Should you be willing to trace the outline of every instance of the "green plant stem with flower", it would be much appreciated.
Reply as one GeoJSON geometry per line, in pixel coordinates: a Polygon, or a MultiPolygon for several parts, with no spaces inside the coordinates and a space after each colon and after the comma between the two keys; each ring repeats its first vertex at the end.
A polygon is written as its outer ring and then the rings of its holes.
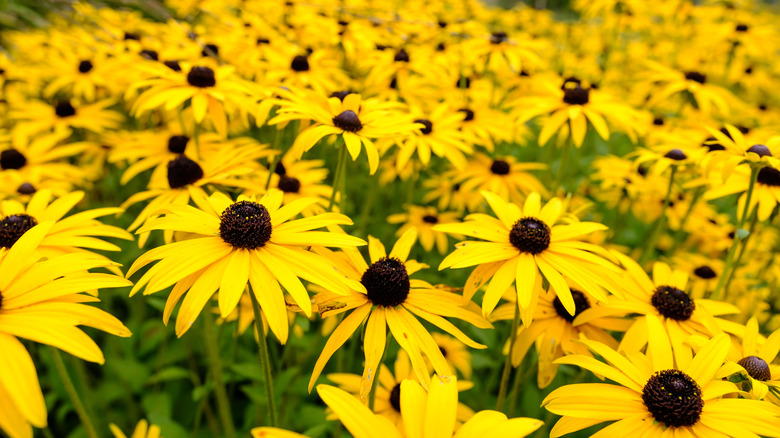
{"type": "Polygon", "coordinates": [[[206,350],[214,381],[214,392],[216,397],[218,412],[222,426],[222,430],[224,438],[236,438],[236,433],[232,417],[232,413],[229,400],[223,378],[223,367],[218,344],[215,334],[214,325],[209,314],[205,316],[203,325],[206,350]]]}
{"type": "Polygon", "coordinates": [[[743,229],[745,221],[749,215],[750,206],[755,185],[761,165],[751,165],[751,170],[750,181],[746,195],[745,203],[742,214],[738,219],[737,228],[730,248],[727,257],[726,263],[716,286],[710,298],[715,301],[719,299],[728,279],[731,275],[731,270],[737,268],[734,264],[736,250],[741,240],[748,236],[748,231],[743,229]]]}
{"type": "Polygon", "coordinates": [[[512,365],[511,361],[518,330],[520,317],[519,308],[519,304],[516,304],[512,326],[509,338],[509,350],[503,368],[497,400],[496,407],[496,411],[501,411],[505,402],[509,383],[512,365]]]}
{"type": "Polygon", "coordinates": [[[664,227],[666,220],[666,215],[670,202],[671,194],[677,169],[677,165],[672,165],[669,179],[669,183],[665,197],[660,217],[658,218],[648,239],[644,250],[638,262],[640,265],[644,265],[652,254],[654,253],[656,243],[664,227]]]}
{"type": "Polygon", "coordinates": [[[257,341],[259,349],[259,358],[264,374],[264,384],[266,392],[269,420],[270,427],[277,427],[277,416],[275,399],[274,395],[273,380],[271,370],[271,364],[269,358],[267,343],[262,317],[258,300],[250,287],[248,291],[251,299],[257,333],[257,341]]]}
{"type": "Polygon", "coordinates": [[[96,438],[99,436],[96,431],[92,421],[69,375],[59,350],[53,347],[49,348],[54,364],[55,368],[65,389],[69,396],[76,412],[84,427],[89,438],[96,438]]]}
{"type": "MultiPolygon", "coordinates": [[[[339,151],[338,162],[335,174],[334,175],[333,186],[332,184],[333,189],[329,203],[328,210],[332,211],[338,193],[341,185],[342,174],[346,165],[347,153],[346,146],[340,136],[339,138],[338,145],[339,151]]],[[[340,199],[340,204],[344,200],[340,199]]]]}

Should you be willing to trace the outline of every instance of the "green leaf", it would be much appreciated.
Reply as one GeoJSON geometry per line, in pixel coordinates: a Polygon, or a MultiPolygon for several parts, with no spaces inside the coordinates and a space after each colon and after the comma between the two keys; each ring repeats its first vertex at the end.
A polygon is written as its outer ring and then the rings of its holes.
{"type": "Polygon", "coordinates": [[[147,379],[145,383],[147,385],[152,385],[161,382],[178,379],[190,379],[190,371],[184,368],[172,366],[163,369],[159,372],[147,379]]]}

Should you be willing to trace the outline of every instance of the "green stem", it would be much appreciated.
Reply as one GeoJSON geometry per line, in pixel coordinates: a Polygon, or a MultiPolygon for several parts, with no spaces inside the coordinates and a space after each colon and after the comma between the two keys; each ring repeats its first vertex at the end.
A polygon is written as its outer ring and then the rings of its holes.
{"type": "Polygon", "coordinates": [[[663,205],[661,214],[656,222],[642,254],[638,262],[642,266],[654,252],[656,243],[660,235],[666,221],[666,215],[670,202],[671,194],[674,182],[674,178],[678,167],[673,164],[669,180],[669,183],[663,205]]]}
{"type": "Polygon", "coordinates": [[[509,338],[510,345],[502,373],[498,396],[496,406],[496,411],[502,411],[503,406],[505,401],[508,387],[510,374],[512,366],[511,362],[520,318],[519,309],[519,304],[515,304],[515,310],[511,332],[509,338]]]}
{"type": "Polygon", "coordinates": [[[89,438],[97,438],[98,435],[88,414],[68,373],[59,350],[51,346],[49,349],[55,366],[63,385],[73,404],[77,414],[81,421],[89,438]]]}
{"type": "Polygon", "coordinates": [[[758,217],[757,211],[754,208],[752,215],[751,223],[750,223],[748,231],[749,233],[743,240],[739,253],[725,283],[723,290],[724,290],[724,301],[728,294],[729,286],[737,270],[741,264],[742,259],[745,253],[750,238],[754,232],[758,217]]]}
{"type": "MultiPolygon", "coordinates": [[[[276,167],[282,156],[283,155],[281,151],[277,151],[280,152],[274,156],[269,168],[269,172],[268,177],[266,181],[265,188],[266,193],[269,188],[273,174],[275,173],[276,167]]],[[[280,137],[279,130],[274,126],[274,132],[273,149],[276,149],[279,137],[280,137]]]]}
{"type": "MultiPolygon", "coordinates": [[[[335,202],[336,195],[338,191],[341,175],[346,164],[346,145],[342,142],[339,149],[339,153],[338,162],[335,175],[334,174],[333,186],[332,184],[333,189],[328,208],[331,212],[335,202]]],[[[341,199],[340,203],[344,201],[341,199]]]]}
{"type": "Polygon", "coordinates": [[[274,395],[273,380],[272,376],[267,344],[260,307],[256,296],[250,286],[249,293],[252,303],[255,320],[255,325],[257,332],[257,339],[259,350],[260,362],[264,372],[265,388],[268,407],[270,427],[277,427],[277,418],[276,405],[274,395]]]}
{"type": "Polygon", "coordinates": [[[696,191],[690,204],[686,212],[679,225],[678,229],[675,234],[673,240],[673,245],[668,254],[674,255],[679,246],[682,241],[682,234],[684,233],[684,229],[687,222],[690,217],[693,210],[704,192],[704,189],[700,187],[696,191]]]}
{"type": "Polygon", "coordinates": [[[710,298],[713,300],[718,300],[728,278],[734,262],[734,257],[741,238],[740,233],[747,217],[755,184],[757,179],[759,168],[758,166],[751,166],[751,174],[750,181],[746,195],[746,199],[742,214],[738,219],[737,228],[734,235],[733,241],[728,253],[726,263],[720,278],[710,298]]]}
{"type": "MultiPolygon", "coordinates": [[[[553,196],[557,193],[560,188],[564,188],[563,183],[568,166],[569,157],[571,146],[573,142],[573,138],[571,138],[571,129],[568,137],[561,151],[561,155],[560,164],[558,170],[558,174],[555,183],[553,187],[553,196]]],[[[569,125],[571,128],[571,124],[569,121],[569,125]]]]}
{"type": "Polygon", "coordinates": [[[214,326],[210,315],[204,315],[204,339],[210,366],[213,374],[215,396],[216,396],[218,412],[223,430],[223,435],[227,438],[235,438],[236,434],[233,422],[229,399],[223,379],[223,367],[220,355],[218,343],[215,335],[214,326]]]}

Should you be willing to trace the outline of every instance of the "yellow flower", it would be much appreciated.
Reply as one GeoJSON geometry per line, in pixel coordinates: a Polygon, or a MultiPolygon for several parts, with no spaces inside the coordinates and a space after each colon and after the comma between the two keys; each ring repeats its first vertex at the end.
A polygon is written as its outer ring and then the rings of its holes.
{"type": "Polygon", "coordinates": [[[3,352],[3,372],[0,376],[0,428],[12,438],[32,437],[31,425],[44,428],[47,423],[46,407],[32,359],[19,338],[52,346],[85,360],[101,364],[105,361],[101,348],[78,326],[89,326],[118,336],[127,337],[132,334],[121,322],[109,314],[85,303],[98,302],[98,298],[82,293],[88,290],[131,286],[130,282],[116,275],[87,272],[91,269],[116,265],[90,254],[74,253],[41,259],[37,248],[49,235],[54,223],[47,220],[31,228],[10,249],[0,248],[0,347],[3,352]]]}
{"type": "Polygon", "coordinates": [[[653,315],[647,318],[647,331],[650,336],[647,356],[632,350],[625,356],[596,341],[581,341],[591,350],[604,358],[607,363],[596,360],[589,356],[574,355],[559,359],[557,363],[577,365],[619,384],[597,383],[570,384],[556,389],[542,403],[550,412],[563,416],[551,430],[551,437],[557,437],[608,421],[615,422],[600,430],[594,437],[637,436],[682,437],[701,437],[722,436],[735,437],[764,435],[780,437],[780,408],[764,401],[721,397],[739,391],[733,383],[721,380],[721,367],[728,352],[730,343],[728,335],[722,334],[715,337],[694,357],[686,364],[675,363],[671,345],[659,320],[653,315]]]}
{"type": "MultiPolygon", "coordinates": [[[[133,433],[129,438],[162,438],[160,426],[155,425],[151,425],[145,420],[140,420],[133,433]]],[[[114,423],[109,425],[111,431],[115,438],[128,438],[114,423]]]]}
{"type": "Polygon", "coordinates": [[[451,374],[450,368],[428,330],[418,321],[418,317],[451,334],[472,348],[486,348],[472,340],[443,317],[455,317],[480,328],[490,328],[490,324],[470,309],[462,307],[462,298],[454,294],[437,289],[425,281],[409,278],[412,274],[427,266],[407,258],[416,238],[416,229],[410,228],[398,240],[388,255],[383,244],[369,235],[369,250],[371,265],[367,263],[356,249],[344,248],[341,254],[330,252],[326,253],[331,260],[337,260],[337,266],[349,278],[360,282],[366,291],[353,291],[345,296],[333,293],[319,293],[314,297],[323,318],[351,311],[342,321],[329,338],[315,365],[309,384],[310,391],[329,359],[359,327],[365,320],[364,348],[366,361],[362,378],[360,395],[362,400],[366,400],[381,359],[385,351],[388,326],[393,337],[410,356],[415,373],[419,381],[427,385],[431,377],[421,354],[429,358],[436,372],[451,374]]]}
{"type": "MultiPolygon", "coordinates": [[[[198,196],[194,199],[199,208],[186,205],[172,205],[166,208],[163,216],[151,219],[138,233],[159,229],[193,233],[193,239],[176,242],[150,250],[138,258],[128,271],[128,277],[150,263],[158,262],[137,281],[130,295],[144,289],[145,296],[175,285],[165,306],[164,321],[167,325],[174,307],[183,298],[176,323],[176,335],[181,336],[188,331],[213,294],[219,289],[218,306],[222,317],[226,317],[236,308],[247,285],[251,285],[251,293],[255,294],[272,331],[283,344],[288,336],[287,312],[280,283],[308,317],[312,311],[311,300],[299,277],[328,288],[336,293],[347,293],[347,283],[328,260],[305,249],[313,245],[342,247],[366,244],[363,240],[345,235],[311,230],[330,225],[352,223],[347,216],[329,213],[298,220],[290,220],[317,200],[305,198],[282,207],[282,191],[273,190],[258,200],[241,196],[236,203],[219,191],[207,198],[198,196]]],[[[360,284],[349,284],[354,288],[361,288],[360,284]]]]}
{"type": "Polygon", "coordinates": [[[401,235],[411,228],[417,229],[417,236],[422,247],[427,251],[431,251],[435,245],[439,253],[443,254],[447,251],[448,243],[448,238],[446,234],[432,229],[438,224],[453,223],[457,221],[458,214],[454,212],[438,212],[435,207],[427,207],[421,206],[409,205],[405,207],[409,213],[401,213],[389,215],[387,218],[388,223],[393,224],[403,224],[396,232],[397,237],[401,235]]]}
{"type": "Polygon", "coordinates": [[[547,279],[566,310],[571,314],[575,314],[576,306],[566,279],[574,281],[589,295],[600,301],[606,299],[604,288],[614,289],[606,274],[619,271],[614,265],[600,255],[603,251],[597,246],[576,239],[593,232],[607,229],[604,225],[591,222],[576,222],[564,225],[557,225],[563,213],[563,205],[559,199],[553,198],[542,208],[539,193],[529,194],[522,210],[515,204],[506,202],[491,192],[481,192],[498,218],[482,214],[473,214],[466,217],[466,223],[435,226],[436,230],[482,239],[487,241],[466,241],[458,244],[455,251],[446,257],[438,269],[477,266],[467,281],[464,291],[465,298],[469,300],[480,286],[492,277],[482,302],[483,315],[489,315],[496,306],[505,290],[515,281],[517,302],[521,309],[527,312],[523,319],[524,324],[530,324],[540,289],[542,277],[547,279]]]}

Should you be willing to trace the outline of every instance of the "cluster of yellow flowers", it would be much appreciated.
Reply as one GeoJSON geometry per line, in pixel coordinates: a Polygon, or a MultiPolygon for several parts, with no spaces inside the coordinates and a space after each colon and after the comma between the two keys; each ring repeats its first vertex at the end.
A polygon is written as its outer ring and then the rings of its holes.
{"type": "MultiPolygon", "coordinates": [[[[49,346],[52,363],[89,438],[102,436],[82,404],[58,350],[102,365],[104,352],[79,326],[129,338],[131,330],[99,305],[98,289],[131,287],[129,295],[167,294],[159,309],[165,324],[175,316],[175,336],[182,337],[198,322],[202,327],[216,412],[208,411],[213,436],[293,437],[302,427],[279,417],[274,381],[273,340],[307,339],[317,358],[305,371],[307,382],[355,437],[524,437],[544,426],[537,418],[511,418],[526,375],[535,371],[542,406],[560,417],[549,435],[701,437],[780,437],[780,293],[778,206],[780,202],[780,80],[778,11],[754,1],[619,0],[573,1],[569,20],[544,9],[490,9],[477,1],[167,0],[164,21],[78,2],[44,28],[0,34],[7,49],[0,57],[0,428],[11,438],[31,438],[49,419],[36,368],[43,362],[19,338],[49,346]],[[231,408],[215,320],[240,335],[253,326],[264,388],[262,428],[231,408]],[[496,385],[475,372],[468,348],[495,350],[496,385]],[[474,411],[457,399],[478,380],[497,410],[474,411]],[[361,374],[343,365],[346,344],[363,347],[361,374]],[[592,383],[585,375],[556,378],[560,366],[585,370],[607,383],[592,383]],[[398,236],[389,251],[381,240],[398,236]]],[[[141,419],[133,438],[158,438],[166,429],[141,419]]]]}

